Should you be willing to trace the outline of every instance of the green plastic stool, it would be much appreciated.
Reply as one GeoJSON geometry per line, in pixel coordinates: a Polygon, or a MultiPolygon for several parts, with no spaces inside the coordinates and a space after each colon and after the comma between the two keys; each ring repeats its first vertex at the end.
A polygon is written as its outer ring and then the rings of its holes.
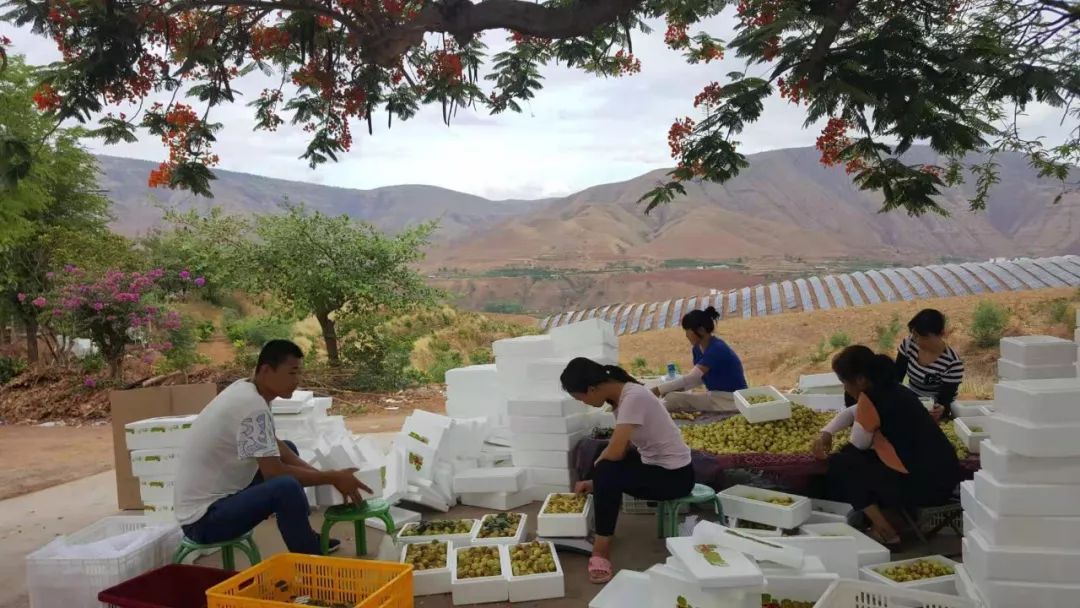
{"type": "Polygon", "coordinates": [[[193,552],[214,549],[220,549],[222,553],[222,561],[223,569],[230,571],[236,571],[234,549],[238,548],[247,557],[251,567],[261,562],[261,556],[258,548],[252,537],[252,531],[234,539],[218,543],[202,544],[193,541],[185,536],[174,555],[173,564],[181,564],[185,558],[193,552]]]}
{"type": "Polygon", "coordinates": [[[705,484],[695,484],[691,494],[677,499],[657,502],[657,533],[659,538],[673,537],[678,535],[679,511],[682,506],[712,502],[717,516],[722,516],[722,507],[715,490],[705,484]]]}
{"type": "Polygon", "coordinates": [[[357,558],[367,555],[365,520],[372,518],[380,519],[385,525],[387,534],[392,536],[396,532],[393,520],[389,513],[390,504],[380,499],[368,499],[360,506],[349,504],[331,506],[326,510],[321,531],[321,549],[324,555],[328,554],[331,528],[336,524],[342,522],[352,522],[354,526],[357,558]]]}

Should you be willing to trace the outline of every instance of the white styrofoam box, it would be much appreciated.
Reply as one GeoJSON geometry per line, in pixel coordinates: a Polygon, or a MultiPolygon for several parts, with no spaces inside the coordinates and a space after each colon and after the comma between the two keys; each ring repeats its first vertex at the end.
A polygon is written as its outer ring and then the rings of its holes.
{"type": "Polygon", "coordinates": [[[136,450],[129,453],[132,465],[132,474],[137,477],[144,476],[174,475],[178,467],[181,450],[173,448],[158,448],[156,449],[136,450]]]}
{"type": "Polygon", "coordinates": [[[843,395],[844,389],[842,384],[837,375],[833,372],[824,373],[801,375],[797,386],[801,393],[806,394],[834,394],[843,395]]]}
{"type": "Polygon", "coordinates": [[[858,557],[858,563],[859,567],[889,562],[891,554],[888,548],[878,543],[860,531],[845,523],[822,523],[820,524],[804,524],[801,529],[806,533],[819,536],[844,536],[854,538],[858,557]]]}
{"type": "Polygon", "coordinates": [[[973,531],[977,529],[977,527],[969,514],[965,513],[962,515],[963,519],[963,531],[964,535],[970,534],[973,531]]]}
{"type": "Polygon", "coordinates": [[[548,494],[537,516],[537,535],[541,537],[587,537],[589,532],[593,506],[593,498],[591,494],[587,496],[584,509],[579,513],[547,513],[548,504],[552,497],[559,494],[548,494]]]}
{"type": "Polygon", "coordinates": [[[444,437],[449,432],[449,427],[432,424],[424,418],[409,416],[405,419],[401,430],[401,434],[408,436],[417,441],[429,446],[438,453],[444,437]]]}
{"type": "Polygon", "coordinates": [[[789,392],[782,394],[794,405],[802,405],[816,411],[837,411],[845,408],[844,397],[842,394],[826,394],[804,393],[795,393],[789,392]]]}
{"type": "Polygon", "coordinates": [[[649,580],[647,595],[638,598],[625,606],[634,606],[677,607],[683,605],[716,608],[759,608],[761,587],[748,588],[703,588],[685,566],[677,561],[675,566],[670,558],[666,564],[656,564],[646,570],[649,580]],[[683,602],[679,603],[679,598],[683,598],[683,602]]]}
{"type": "Polygon", "coordinates": [[[155,502],[149,502],[143,501],[143,515],[156,521],[171,523],[176,522],[173,500],[169,499],[155,502]]]}
{"type": "MultiPolygon", "coordinates": [[[[405,524],[421,521],[422,515],[417,512],[395,506],[391,506],[389,510],[389,514],[393,521],[395,530],[400,530],[405,524]]],[[[386,533],[386,525],[381,519],[375,518],[370,518],[365,520],[366,526],[386,533]]]]}
{"type": "MultiPolygon", "coordinates": [[[[420,409],[414,409],[409,417],[414,418],[418,421],[428,426],[434,426],[442,428],[449,429],[454,426],[457,421],[451,416],[439,414],[420,409]]],[[[457,370],[451,370],[448,374],[452,372],[457,370]]]]}
{"type": "Polygon", "coordinates": [[[454,458],[451,462],[455,471],[467,470],[479,468],[487,468],[480,466],[479,458],[454,458]]]}
{"type": "Polygon", "coordinates": [[[583,357],[605,365],[617,365],[619,360],[619,348],[606,345],[575,348],[565,348],[556,355],[571,358],[583,357]]]}
{"type": "Polygon", "coordinates": [[[360,437],[353,440],[352,444],[355,451],[359,453],[362,460],[365,464],[373,466],[385,466],[387,458],[386,455],[375,443],[370,437],[360,437]]]}
{"type": "Polygon", "coordinates": [[[546,434],[542,433],[516,432],[512,435],[513,449],[518,450],[526,450],[570,452],[587,434],[584,430],[570,434],[562,433],[552,433],[546,434]]]}
{"type": "Polygon", "coordinates": [[[1000,448],[990,438],[982,441],[980,455],[981,467],[999,481],[1006,483],[1080,484],[1080,457],[1036,458],[1025,456],[1000,448]]]}
{"type": "Polygon", "coordinates": [[[311,400],[311,403],[314,414],[318,417],[323,417],[328,415],[328,411],[332,406],[333,399],[330,397],[316,397],[311,400]]]}
{"type": "Polygon", "coordinates": [[[618,571],[615,575],[588,604],[588,608],[625,608],[632,606],[650,593],[650,580],[648,574],[624,569],[618,571]]]}
{"type": "Polygon", "coordinates": [[[525,450],[514,449],[511,455],[514,466],[521,467],[567,468],[571,465],[572,459],[569,452],[559,451],[525,450]]]}
{"type": "Polygon", "coordinates": [[[326,507],[344,504],[345,500],[341,493],[332,485],[321,485],[316,487],[315,486],[316,502],[317,506],[326,507]]]}
{"type": "Polygon", "coordinates": [[[560,598],[565,596],[565,588],[564,575],[558,555],[553,544],[549,542],[545,542],[554,560],[556,571],[549,573],[522,575],[514,575],[510,553],[512,546],[506,546],[509,584],[509,602],[516,602],[533,601],[547,599],[560,598]]]}
{"type": "Polygon", "coordinates": [[[707,521],[700,521],[695,526],[691,537],[695,543],[704,544],[717,544],[747,554],[759,561],[765,560],[793,568],[803,568],[805,561],[805,556],[802,549],[778,544],[771,539],[760,538],[707,521]]]}
{"type": "MultiPolygon", "coordinates": [[[[413,568],[412,576],[414,597],[433,595],[451,592],[451,572],[454,568],[454,559],[455,555],[453,543],[444,541],[440,545],[446,553],[446,566],[442,568],[434,568],[423,570],[413,568]]],[[[411,544],[401,546],[400,563],[405,563],[411,544]]]]}
{"type": "Polygon", "coordinates": [[[551,335],[530,335],[498,340],[492,343],[492,349],[497,361],[500,357],[517,358],[547,358],[555,356],[555,346],[551,335]]]}
{"type": "Polygon", "coordinates": [[[445,448],[443,455],[448,458],[478,458],[482,451],[484,444],[491,430],[491,425],[486,417],[479,417],[475,418],[458,418],[452,419],[448,435],[444,440],[445,448]]]}
{"type": "Polygon", "coordinates": [[[862,581],[839,579],[832,584],[819,601],[815,604],[813,608],[876,608],[880,607],[895,608],[920,606],[938,608],[980,608],[969,600],[946,594],[923,591],[862,581]]]}
{"type": "Polygon", "coordinates": [[[725,514],[729,516],[788,529],[797,528],[807,520],[812,509],[810,500],[801,496],[743,485],[735,485],[724,490],[718,494],[725,514]],[[794,498],[794,503],[786,506],[774,504],[754,499],[759,497],[768,498],[794,498]]]}
{"type": "Polygon", "coordinates": [[[471,540],[473,545],[503,545],[520,544],[524,539],[527,521],[527,515],[524,513],[515,513],[521,516],[517,526],[510,536],[505,536],[481,538],[480,535],[484,528],[485,522],[500,515],[501,514],[489,514],[481,518],[479,525],[474,529],[471,540]]]}
{"type": "Polygon", "coordinates": [[[996,408],[992,402],[986,405],[980,406],[979,410],[981,415],[986,416],[992,416],[996,415],[996,408]]]}
{"type": "Polygon", "coordinates": [[[289,398],[276,398],[271,401],[271,409],[273,414],[295,414],[307,409],[311,409],[314,396],[312,391],[297,390],[293,392],[289,398]]]}
{"type": "Polygon", "coordinates": [[[981,416],[975,416],[963,418],[954,418],[953,423],[956,434],[961,443],[967,448],[970,453],[979,453],[980,449],[980,445],[983,440],[989,438],[989,429],[986,425],[987,417],[981,416]]]}
{"type": "Polygon", "coordinates": [[[762,386],[735,391],[735,402],[740,412],[748,422],[758,423],[791,418],[791,404],[788,399],[772,386],[762,386]],[[761,396],[771,399],[767,402],[752,405],[748,399],[761,396]]]}
{"type": "Polygon", "coordinates": [[[1077,369],[1075,364],[1026,366],[1021,364],[1003,359],[998,359],[998,376],[1000,380],[1032,380],[1062,378],[1073,378],[1077,376],[1077,369]]]}
{"type": "Polygon", "coordinates": [[[458,579],[457,564],[462,553],[474,547],[455,547],[454,552],[454,566],[451,570],[451,592],[453,605],[467,605],[508,601],[509,597],[508,584],[508,560],[502,547],[498,547],[501,567],[501,572],[498,576],[458,579]]]}
{"type": "Polygon", "coordinates": [[[505,413],[505,397],[499,389],[498,373],[494,364],[451,369],[446,374],[447,388],[446,411],[448,416],[455,419],[459,418],[492,417],[497,419],[505,413]]]}
{"type": "Polygon", "coordinates": [[[986,608],[1076,608],[1080,594],[1080,584],[1056,584],[1010,581],[1001,581],[981,579],[969,569],[968,569],[986,608]]]}
{"type": "Polygon", "coordinates": [[[55,607],[76,608],[107,608],[106,604],[96,601],[100,591],[170,563],[181,538],[179,526],[174,522],[161,522],[141,516],[111,516],[98,521],[72,534],[57,538],[26,556],[26,587],[29,597],[30,606],[48,608],[55,607]],[[82,546],[121,536],[132,532],[132,540],[109,557],[68,557],[82,546]],[[134,533],[145,531],[146,535],[136,539],[134,533]]]}
{"type": "Polygon", "coordinates": [[[409,535],[419,527],[424,526],[425,522],[410,522],[398,529],[395,539],[398,544],[406,544],[430,542],[434,540],[451,542],[457,547],[471,546],[471,538],[479,526],[479,519],[463,518],[456,521],[465,522],[470,525],[469,531],[461,534],[431,534],[409,535]]]}
{"type": "Polygon", "coordinates": [[[955,417],[965,417],[984,416],[985,414],[982,408],[985,406],[993,407],[994,400],[955,400],[951,407],[953,413],[955,417]]]}
{"type": "Polygon", "coordinates": [[[790,576],[766,572],[765,591],[773,601],[780,602],[787,600],[795,602],[817,602],[833,582],[839,579],[838,575],[831,573],[799,574],[790,576]]]}
{"type": "Polygon", "coordinates": [[[564,468],[529,467],[525,469],[530,484],[547,485],[560,485],[568,487],[571,481],[571,470],[564,468]]]}
{"type": "Polygon", "coordinates": [[[512,452],[510,448],[502,446],[496,446],[489,444],[485,444],[477,460],[477,466],[470,468],[482,468],[505,467],[513,466],[512,452]]]}
{"type": "Polygon", "coordinates": [[[508,400],[507,405],[507,414],[511,416],[533,416],[558,417],[587,412],[590,408],[586,404],[569,397],[558,399],[532,399],[526,400],[520,399],[508,400]]]}
{"type": "Polygon", "coordinates": [[[822,499],[811,499],[811,507],[813,512],[824,513],[841,517],[841,522],[846,521],[846,516],[854,509],[850,504],[841,502],[822,499]]]}
{"type": "Polygon", "coordinates": [[[501,467],[497,468],[475,469],[458,472],[454,477],[454,493],[518,492],[523,489],[526,481],[526,470],[516,467],[501,467]]]}
{"type": "Polygon", "coordinates": [[[804,524],[835,523],[845,523],[847,520],[846,516],[836,514],[817,510],[812,510],[810,515],[804,524]]]}
{"type": "Polygon", "coordinates": [[[511,431],[517,434],[537,433],[542,434],[563,434],[572,435],[584,430],[587,424],[588,418],[586,414],[582,413],[563,417],[531,417],[509,416],[508,420],[511,431]]]}
{"type": "Polygon", "coordinates": [[[956,580],[957,594],[959,597],[967,599],[975,603],[978,608],[981,608],[984,603],[969,573],[965,564],[958,564],[956,567],[956,580]]]}
{"type": "Polygon", "coordinates": [[[856,539],[850,536],[817,536],[802,535],[798,536],[789,536],[771,539],[775,543],[786,546],[802,549],[806,557],[816,556],[824,565],[827,572],[836,574],[843,578],[853,579],[858,577],[860,567],[859,563],[858,546],[856,539]]]}
{"type": "Polygon", "coordinates": [[[419,504],[427,506],[445,513],[447,512],[452,504],[456,504],[454,497],[445,495],[435,486],[434,482],[429,480],[419,479],[409,485],[408,499],[419,504]]]}
{"type": "Polygon", "coordinates": [[[930,555],[922,557],[902,560],[860,568],[860,576],[863,580],[876,583],[910,589],[955,595],[956,591],[955,573],[949,575],[915,581],[897,582],[877,572],[885,568],[899,566],[923,560],[931,561],[947,565],[955,571],[957,562],[940,555],[930,555]]]}
{"type": "Polygon", "coordinates": [[[387,457],[385,468],[385,481],[382,498],[392,504],[398,502],[408,490],[407,457],[402,449],[392,448],[387,457]]]}
{"type": "Polygon", "coordinates": [[[997,546],[1013,546],[1044,547],[1060,549],[1074,549],[1080,545],[1080,517],[1057,517],[1003,516],[988,508],[975,498],[973,481],[961,482],[961,500],[965,515],[969,516],[975,527],[988,542],[997,546]]]}
{"type": "Polygon", "coordinates": [[[462,493],[459,498],[463,505],[499,511],[507,511],[521,507],[535,501],[530,488],[516,493],[499,492],[479,493],[462,493]]]}
{"type": "Polygon", "coordinates": [[[752,535],[765,538],[774,538],[783,536],[784,530],[777,527],[739,519],[725,517],[726,521],[724,523],[727,527],[752,535]]]}
{"type": "Polygon", "coordinates": [[[444,496],[451,505],[456,504],[456,493],[454,490],[454,466],[450,463],[441,461],[436,463],[433,478],[433,482],[436,489],[444,496]]]}
{"type": "Polygon", "coordinates": [[[277,433],[282,436],[291,435],[316,435],[315,418],[303,415],[274,415],[274,428],[277,433]]]}
{"type": "Polygon", "coordinates": [[[995,407],[998,414],[1037,424],[1080,423],[1080,378],[1060,378],[1058,379],[1001,382],[995,386],[995,407]]]}
{"type": "Polygon", "coordinates": [[[1053,550],[1046,548],[995,546],[990,544],[976,529],[963,539],[963,550],[964,562],[973,575],[982,580],[1011,580],[1018,581],[1068,584],[1080,581],[1080,550],[1053,550]]]}
{"type": "Polygon", "coordinates": [[[159,417],[132,422],[125,425],[126,446],[129,451],[149,449],[168,448],[182,448],[187,438],[187,432],[197,417],[196,415],[159,417]]]}
{"type": "Polygon", "coordinates": [[[394,441],[395,447],[406,453],[407,470],[410,482],[414,482],[421,479],[429,480],[433,478],[434,468],[437,458],[435,450],[430,446],[408,436],[398,435],[394,441]]]}
{"type": "Polygon", "coordinates": [[[1014,418],[997,414],[987,418],[986,425],[990,431],[993,442],[1000,447],[1030,457],[1067,457],[1080,456],[1080,423],[1072,424],[1037,425],[1014,418]]]}
{"type": "Polygon", "coordinates": [[[331,440],[344,440],[350,438],[350,434],[344,422],[344,416],[327,416],[315,418],[314,423],[316,432],[321,436],[331,440]]]}
{"type": "Polygon", "coordinates": [[[139,478],[140,495],[141,499],[144,503],[172,503],[174,500],[174,478],[171,476],[148,476],[139,478]]]}
{"type": "Polygon", "coordinates": [[[1068,340],[1046,335],[1028,335],[1002,338],[1000,342],[1000,358],[1026,366],[1059,365],[1068,365],[1075,364],[1077,357],[1076,343],[1068,340]]]}
{"type": "Polygon", "coordinates": [[[691,575],[703,588],[752,587],[761,587],[764,583],[764,577],[760,569],[754,561],[741,552],[716,545],[703,545],[696,543],[692,537],[671,537],[666,539],[666,549],[684,565],[691,575]],[[701,550],[704,547],[709,547],[717,553],[723,561],[723,565],[715,565],[709,562],[701,550]]]}
{"type": "Polygon", "coordinates": [[[979,470],[974,476],[976,498],[989,509],[1005,516],[1013,515],[1024,516],[1062,516],[1071,517],[1080,516],[1080,485],[1002,483],[985,471],[979,470]]]}
{"type": "Polygon", "coordinates": [[[572,354],[571,350],[580,347],[607,346],[618,349],[618,339],[613,323],[599,318],[593,318],[553,328],[547,333],[551,338],[556,352],[565,352],[572,354]]]}

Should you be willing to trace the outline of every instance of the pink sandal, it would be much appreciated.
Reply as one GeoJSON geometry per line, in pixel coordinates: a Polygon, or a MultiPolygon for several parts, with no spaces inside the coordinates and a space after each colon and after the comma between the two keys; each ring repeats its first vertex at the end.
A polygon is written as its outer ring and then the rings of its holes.
{"type": "Polygon", "coordinates": [[[590,582],[594,584],[604,584],[610,581],[613,576],[613,570],[612,563],[608,559],[594,555],[589,558],[588,567],[588,574],[590,582]]]}

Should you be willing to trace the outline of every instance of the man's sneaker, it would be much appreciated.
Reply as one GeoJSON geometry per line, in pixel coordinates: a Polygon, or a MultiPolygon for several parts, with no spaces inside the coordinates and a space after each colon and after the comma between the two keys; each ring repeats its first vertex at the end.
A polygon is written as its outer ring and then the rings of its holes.
{"type": "Polygon", "coordinates": [[[340,540],[331,538],[328,543],[328,548],[327,555],[333,554],[337,552],[340,548],[341,542],[340,540]]]}

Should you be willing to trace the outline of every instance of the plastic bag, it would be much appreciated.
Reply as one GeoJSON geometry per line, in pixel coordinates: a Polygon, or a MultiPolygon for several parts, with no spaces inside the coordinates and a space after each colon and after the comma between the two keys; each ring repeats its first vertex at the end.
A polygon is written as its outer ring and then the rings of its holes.
{"type": "Polygon", "coordinates": [[[692,536],[694,528],[695,528],[698,522],[698,517],[695,515],[690,515],[685,518],[679,526],[679,536],[683,537],[692,536]]]}

